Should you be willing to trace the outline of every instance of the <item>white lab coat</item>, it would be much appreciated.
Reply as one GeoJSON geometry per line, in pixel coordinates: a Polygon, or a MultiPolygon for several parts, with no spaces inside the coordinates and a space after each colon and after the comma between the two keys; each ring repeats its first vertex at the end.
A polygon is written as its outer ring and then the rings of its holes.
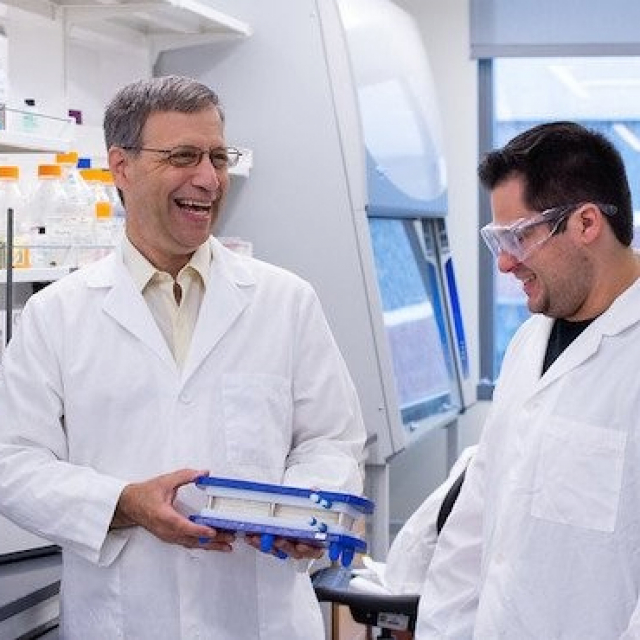
{"type": "Polygon", "coordinates": [[[418,594],[421,590],[438,541],[438,519],[443,503],[451,488],[468,465],[474,454],[477,446],[465,448],[450,470],[447,479],[430,494],[402,527],[395,537],[387,555],[386,564],[383,577],[383,585],[393,594],[418,594]]]}
{"type": "Polygon", "coordinates": [[[417,639],[546,640],[605,640],[639,638],[640,548],[640,297],[640,282],[636,282],[575,340],[541,378],[540,372],[552,321],[540,315],[529,319],[515,336],[507,352],[479,449],[470,465],[459,499],[441,534],[420,601],[417,639]]]}
{"type": "Polygon", "coordinates": [[[377,562],[366,556],[363,559],[364,567],[354,569],[349,585],[351,590],[366,593],[389,595],[415,595],[420,593],[438,541],[438,522],[441,510],[451,488],[465,470],[478,447],[472,446],[464,449],[460,456],[452,466],[445,481],[434,490],[414,512],[396,535],[387,555],[386,562],[377,562]]]}
{"type": "MultiPolygon", "coordinates": [[[[118,253],[48,286],[29,300],[5,356],[0,384],[0,510],[20,524],[63,547],[62,637],[77,639],[208,639],[219,640],[324,638],[321,616],[307,573],[295,570],[295,562],[261,554],[239,540],[233,553],[206,552],[163,543],[140,527],[107,531],[123,485],[184,467],[210,470],[211,474],[355,492],[361,491],[360,459],[365,435],[355,391],[312,288],[297,276],[253,259],[235,255],[211,239],[214,261],[185,368],[180,372],[141,295],[137,291],[118,253]]],[[[192,485],[179,491],[177,504],[187,514],[202,508],[204,495],[192,485]]]]}

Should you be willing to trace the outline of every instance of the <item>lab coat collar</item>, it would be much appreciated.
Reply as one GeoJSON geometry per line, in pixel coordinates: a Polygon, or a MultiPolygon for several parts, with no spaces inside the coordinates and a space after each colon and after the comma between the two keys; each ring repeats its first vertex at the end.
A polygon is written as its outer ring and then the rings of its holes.
{"type": "MultiPolygon", "coordinates": [[[[214,237],[210,237],[209,241],[212,257],[211,270],[218,270],[239,286],[250,286],[256,283],[255,277],[245,258],[227,249],[214,237]]],[[[110,287],[114,286],[127,272],[124,266],[122,248],[120,244],[108,257],[90,265],[85,268],[85,279],[88,286],[93,288],[110,287]]]]}
{"type": "MultiPolygon", "coordinates": [[[[225,248],[216,239],[210,238],[212,259],[208,284],[192,339],[190,350],[182,372],[182,382],[186,381],[230,328],[249,303],[255,289],[256,280],[249,264],[251,260],[237,255],[225,248]]],[[[122,250],[119,246],[110,256],[86,268],[84,277],[89,288],[109,288],[102,309],[121,325],[151,349],[178,375],[178,369],[172,355],[143,298],[123,262],[122,250]]]]}
{"type": "Polygon", "coordinates": [[[183,383],[193,374],[215,346],[239,318],[250,302],[255,292],[256,279],[249,265],[251,260],[236,254],[222,246],[218,240],[211,238],[212,261],[205,295],[200,310],[187,358],[182,374],[183,383]]]}
{"type": "Polygon", "coordinates": [[[110,256],[85,268],[85,280],[89,288],[100,289],[109,289],[105,296],[102,309],[124,328],[151,349],[170,368],[177,371],[177,367],[169,348],[146,303],[124,263],[121,247],[118,247],[110,256]]]}
{"type": "MultiPolygon", "coordinates": [[[[537,390],[544,389],[569,371],[579,366],[598,351],[605,337],[615,336],[632,326],[640,322],[640,278],[620,295],[604,313],[595,319],[557,359],[539,380],[537,390]]],[[[538,327],[536,339],[539,345],[540,363],[540,368],[553,322],[551,318],[544,318],[538,327]]]]}

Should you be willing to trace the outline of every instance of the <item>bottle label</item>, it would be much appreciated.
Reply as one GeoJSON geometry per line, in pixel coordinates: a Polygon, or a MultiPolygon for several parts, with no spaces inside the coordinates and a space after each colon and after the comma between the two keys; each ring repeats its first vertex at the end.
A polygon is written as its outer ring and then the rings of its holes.
{"type": "MultiPolygon", "coordinates": [[[[14,246],[13,251],[13,268],[29,268],[31,265],[30,261],[29,248],[25,246],[14,246]]],[[[7,247],[5,243],[1,241],[0,246],[0,268],[6,269],[7,265],[6,261],[7,247]]]]}
{"type": "Polygon", "coordinates": [[[30,268],[30,263],[29,248],[25,246],[14,246],[13,251],[13,268],[30,268]]]}

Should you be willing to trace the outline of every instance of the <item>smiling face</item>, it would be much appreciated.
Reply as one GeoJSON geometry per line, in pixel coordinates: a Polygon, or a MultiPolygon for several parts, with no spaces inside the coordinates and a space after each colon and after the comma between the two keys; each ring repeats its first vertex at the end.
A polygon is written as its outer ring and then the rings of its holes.
{"type": "MultiPolygon", "coordinates": [[[[176,276],[200,245],[207,240],[216,221],[229,184],[228,168],[215,169],[206,153],[197,167],[177,168],[168,163],[165,154],[148,151],[129,151],[114,146],[109,152],[109,164],[116,186],[123,192],[126,211],[126,232],[130,241],[155,267],[176,276]]],[[[148,118],[142,132],[140,147],[158,149],[169,149],[186,145],[205,150],[224,147],[223,124],[216,108],[212,107],[197,112],[185,113],[174,111],[152,113],[148,118]]]]}
{"type": "MultiPolygon", "coordinates": [[[[531,313],[540,313],[550,317],[576,320],[590,317],[589,301],[595,277],[593,266],[579,242],[575,241],[576,229],[581,220],[578,211],[567,218],[565,231],[551,237],[522,262],[506,252],[501,253],[498,258],[498,269],[504,273],[510,273],[520,281],[527,298],[527,305],[531,313]]],[[[539,212],[531,211],[525,201],[523,179],[516,176],[499,183],[491,193],[491,199],[494,221],[498,225],[508,226],[523,217],[532,217],[539,212]]],[[[531,229],[532,237],[528,239],[532,244],[548,236],[549,228],[546,224],[531,229]]]]}

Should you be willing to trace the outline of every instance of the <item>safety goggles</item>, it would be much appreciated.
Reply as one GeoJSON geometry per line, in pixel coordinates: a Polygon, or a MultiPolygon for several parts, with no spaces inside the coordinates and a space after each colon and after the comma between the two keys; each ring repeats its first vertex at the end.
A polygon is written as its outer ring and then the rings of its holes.
{"type": "MultiPolygon", "coordinates": [[[[515,258],[518,262],[523,262],[551,238],[555,235],[563,221],[574,212],[587,203],[579,203],[552,207],[532,216],[519,219],[510,225],[504,226],[491,223],[483,227],[480,232],[483,239],[495,258],[499,257],[501,253],[506,253],[515,258]],[[535,229],[543,224],[552,225],[547,234],[540,235],[535,229]]],[[[606,215],[613,216],[617,211],[617,206],[606,204],[595,205],[606,215]]]]}

